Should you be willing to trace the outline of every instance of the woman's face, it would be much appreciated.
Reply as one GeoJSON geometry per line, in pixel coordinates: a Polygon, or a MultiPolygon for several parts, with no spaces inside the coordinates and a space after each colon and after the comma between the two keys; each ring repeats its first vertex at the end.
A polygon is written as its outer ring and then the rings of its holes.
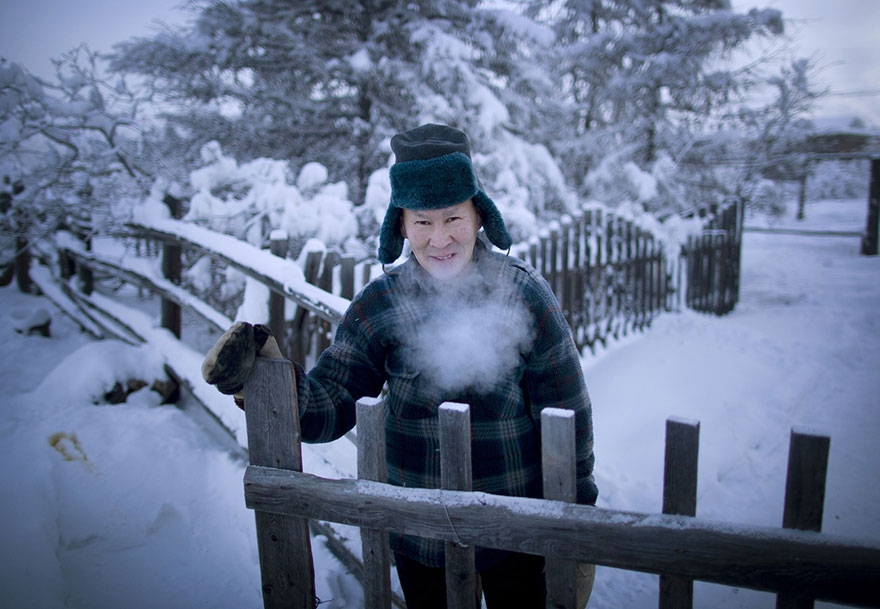
{"type": "Polygon", "coordinates": [[[409,240],[412,251],[420,265],[434,278],[444,280],[456,277],[465,269],[472,259],[478,231],[481,227],[481,221],[472,201],[468,199],[462,203],[448,207],[434,210],[403,210],[401,229],[402,236],[409,240]]]}

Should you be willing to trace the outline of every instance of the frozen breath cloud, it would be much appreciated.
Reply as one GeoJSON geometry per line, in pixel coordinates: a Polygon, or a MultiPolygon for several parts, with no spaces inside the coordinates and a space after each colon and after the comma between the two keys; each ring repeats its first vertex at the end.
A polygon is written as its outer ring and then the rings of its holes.
{"type": "Polygon", "coordinates": [[[409,351],[411,355],[410,365],[434,385],[444,391],[461,391],[467,388],[486,393],[502,378],[514,371],[519,364],[522,351],[527,347],[532,338],[533,332],[530,316],[521,302],[495,294],[490,294],[482,299],[469,298],[449,299],[430,307],[428,316],[424,323],[413,329],[409,351]]]}

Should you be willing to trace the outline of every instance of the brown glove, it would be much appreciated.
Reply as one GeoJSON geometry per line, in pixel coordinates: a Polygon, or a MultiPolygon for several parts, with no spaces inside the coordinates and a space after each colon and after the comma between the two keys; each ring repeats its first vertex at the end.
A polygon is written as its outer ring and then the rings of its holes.
{"type": "MultiPolygon", "coordinates": [[[[261,324],[253,325],[246,322],[235,322],[218,340],[205,357],[202,366],[202,376],[207,383],[215,385],[221,393],[229,395],[241,394],[243,387],[253,368],[256,356],[283,358],[274,336],[266,326],[261,324]]],[[[235,402],[239,403],[238,395],[235,402]]]]}

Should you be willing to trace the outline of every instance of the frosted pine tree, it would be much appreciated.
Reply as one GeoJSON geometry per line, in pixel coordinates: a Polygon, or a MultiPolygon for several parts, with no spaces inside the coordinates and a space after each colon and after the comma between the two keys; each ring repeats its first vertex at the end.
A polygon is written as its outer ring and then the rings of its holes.
{"type": "Polygon", "coordinates": [[[650,206],[688,206],[688,202],[676,184],[663,184],[665,178],[679,171],[669,171],[670,164],[680,164],[680,154],[692,140],[717,126],[755,82],[754,65],[737,67],[729,61],[731,54],[758,36],[775,37],[783,32],[782,14],[774,9],[753,9],[746,13],[733,12],[729,0],[568,0],[554,4],[554,10],[532,11],[554,27],[560,44],[557,60],[549,64],[557,68],[557,78],[573,102],[572,111],[561,116],[565,122],[553,130],[564,135],[553,147],[570,182],[577,185],[583,194],[595,194],[595,180],[591,186],[588,174],[602,163],[614,162],[622,168],[630,162],[630,173],[642,172],[659,181],[656,200],[647,202],[650,206]]]}

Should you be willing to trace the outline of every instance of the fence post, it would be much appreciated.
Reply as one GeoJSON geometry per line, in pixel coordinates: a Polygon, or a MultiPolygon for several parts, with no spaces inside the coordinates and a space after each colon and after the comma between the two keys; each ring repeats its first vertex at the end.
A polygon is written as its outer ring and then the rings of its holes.
{"type": "MultiPolygon", "coordinates": [[[[310,323],[312,316],[304,307],[298,306],[292,323],[290,340],[289,357],[295,361],[305,362],[310,351],[311,337],[310,323]]],[[[310,251],[306,256],[305,266],[303,270],[305,280],[312,285],[316,283],[322,257],[321,251],[310,251]]]]}
{"type": "Polygon", "coordinates": [[[351,300],[354,298],[356,292],[355,287],[355,267],[356,261],[353,256],[343,256],[340,262],[340,278],[341,290],[340,295],[344,298],[351,300]]]}
{"type": "MultiPolygon", "coordinates": [[[[545,499],[574,503],[577,497],[576,477],[575,420],[573,411],[555,408],[545,408],[541,413],[541,429],[543,492],[545,499]]],[[[577,605],[577,561],[561,559],[545,556],[545,576],[547,592],[546,608],[551,609],[575,609],[577,605]]]]}
{"type": "MultiPolygon", "coordinates": [[[[387,482],[386,448],[384,428],[385,414],[384,401],[376,398],[361,398],[357,403],[358,478],[378,482],[387,482]]],[[[364,609],[390,609],[392,600],[390,577],[390,550],[388,544],[388,534],[385,530],[361,529],[363,568],[364,609]]]]}
{"type": "MultiPolygon", "coordinates": [[[[666,443],[664,471],[663,513],[690,516],[696,516],[697,488],[697,473],[700,423],[670,417],[666,423],[666,443]]],[[[660,574],[659,609],[678,609],[693,607],[693,580],[675,576],[669,576],[660,574]]]]}
{"type": "MultiPolygon", "coordinates": [[[[441,472],[441,487],[446,490],[472,491],[471,449],[471,430],[469,406],[445,401],[439,408],[439,429],[441,472]]],[[[445,542],[445,560],[447,603],[448,609],[475,609],[477,602],[477,595],[474,547],[455,542],[445,542]]],[[[455,529],[454,523],[447,517],[454,533],[455,529]]]]}
{"type": "MultiPolygon", "coordinates": [[[[334,269],[337,265],[340,258],[339,254],[333,251],[325,252],[323,260],[323,267],[320,275],[315,285],[321,289],[329,293],[333,293],[333,283],[334,269]]],[[[317,317],[315,321],[318,331],[316,338],[317,348],[318,354],[329,347],[332,341],[330,335],[332,329],[330,323],[317,317]]]]}
{"type": "Polygon", "coordinates": [[[15,276],[17,285],[20,292],[25,293],[30,293],[32,289],[32,281],[29,273],[30,267],[30,246],[27,235],[23,233],[18,233],[15,238],[16,254],[14,261],[15,276]]]}
{"type": "MultiPolygon", "coordinates": [[[[298,407],[292,362],[281,358],[257,358],[252,372],[244,387],[249,459],[251,464],[298,471],[302,471],[301,440],[298,407]]],[[[255,516],[264,609],[313,609],[316,605],[313,564],[309,533],[308,519],[263,512],[255,505],[255,516]]]]}
{"type": "Polygon", "coordinates": [[[561,235],[559,274],[559,301],[565,316],[571,326],[574,319],[574,300],[571,282],[572,273],[571,270],[571,255],[572,221],[571,217],[567,216],[562,219],[561,226],[561,235]]]}
{"type": "MultiPolygon", "coordinates": [[[[787,474],[783,521],[784,528],[814,531],[821,532],[823,513],[828,457],[830,445],[830,437],[792,429],[787,474]]],[[[776,609],[798,609],[813,608],[814,600],[799,593],[795,589],[777,594],[776,609]]]]}
{"type": "MultiPolygon", "coordinates": [[[[269,327],[276,340],[283,355],[289,355],[288,343],[285,339],[284,324],[285,326],[285,300],[284,296],[274,291],[270,291],[268,307],[269,307],[269,327]]],[[[270,253],[283,259],[287,256],[289,245],[289,241],[287,233],[282,230],[274,230],[271,235],[270,242],[270,253]]]]}
{"type": "Polygon", "coordinates": [[[869,187],[867,219],[866,232],[861,243],[861,255],[878,255],[878,243],[880,243],[880,159],[875,158],[871,160],[871,169],[869,187]]]}
{"type": "MultiPolygon", "coordinates": [[[[176,285],[181,285],[182,265],[181,261],[182,247],[176,243],[165,243],[163,248],[162,269],[164,277],[176,285]]],[[[161,302],[161,325],[172,332],[176,338],[181,338],[181,310],[180,305],[173,301],[163,298],[161,302]]],[[[164,197],[163,202],[168,206],[172,218],[179,219],[182,215],[182,201],[169,194],[164,197]]]]}

